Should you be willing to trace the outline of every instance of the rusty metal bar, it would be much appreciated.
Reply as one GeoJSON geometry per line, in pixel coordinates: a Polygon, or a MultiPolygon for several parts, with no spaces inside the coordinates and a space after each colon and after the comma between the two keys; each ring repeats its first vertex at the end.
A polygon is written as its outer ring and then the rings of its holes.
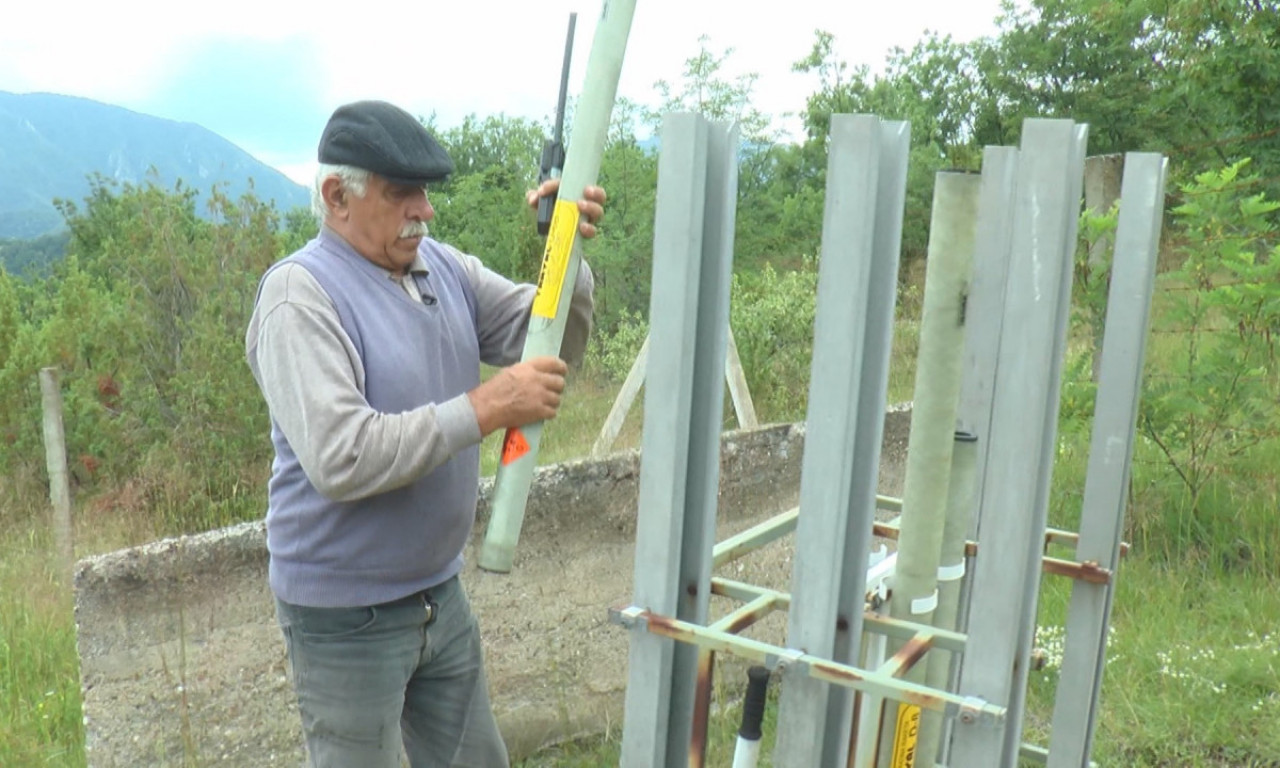
{"type": "Polygon", "coordinates": [[[687,757],[687,768],[704,768],[710,718],[712,683],[713,684],[715,651],[699,647],[697,658],[697,670],[691,727],[691,733],[687,757]]]}
{"type": "Polygon", "coordinates": [[[729,613],[709,626],[710,629],[736,634],[756,623],[773,611],[777,600],[775,596],[768,594],[762,594],[751,601],[729,613]]]}
{"type": "Polygon", "coordinates": [[[635,605],[626,609],[610,609],[610,620],[620,625],[716,652],[727,652],[773,669],[781,665],[812,678],[856,691],[889,698],[916,705],[925,710],[940,712],[947,717],[958,717],[967,723],[999,724],[1004,720],[1005,709],[975,697],[965,697],[897,679],[889,675],[827,660],[809,654],[656,614],[635,605]]]}
{"type": "Polygon", "coordinates": [[[902,678],[915,666],[934,645],[934,634],[926,632],[921,632],[908,639],[894,655],[877,669],[878,673],[885,674],[895,678],[902,678]]]}
{"type": "MultiPolygon", "coordinates": [[[[700,768],[704,765],[708,735],[715,652],[702,647],[698,652],[696,685],[693,712],[692,731],[687,764],[689,768],[700,768]]],[[[756,623],[775,609],[777,596],[773,594],[761,594],[710,625],[710,629],[736,634],[756,623]]]]}

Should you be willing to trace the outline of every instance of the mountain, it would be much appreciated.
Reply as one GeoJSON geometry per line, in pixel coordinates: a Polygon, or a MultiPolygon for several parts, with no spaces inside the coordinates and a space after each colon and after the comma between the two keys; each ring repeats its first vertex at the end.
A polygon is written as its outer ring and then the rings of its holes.
{"type": "Polygon", "coordinates": [[[44,93],[17,94],[0,91],[0,238],[34,238],[60,229],[64,222],[52,202],[57,197],[80,203],[90,191],[88,177],[95,172],[116,181],[138,183],[150,178],[168,189],[178,180],[204,193],[218,182],[233,198],[248,190],[250,178],[257,198],[273,201],[279,211],[309,204],[309,191],[226,140],[199,125],[173,121],[82,98],[44,93]]]}

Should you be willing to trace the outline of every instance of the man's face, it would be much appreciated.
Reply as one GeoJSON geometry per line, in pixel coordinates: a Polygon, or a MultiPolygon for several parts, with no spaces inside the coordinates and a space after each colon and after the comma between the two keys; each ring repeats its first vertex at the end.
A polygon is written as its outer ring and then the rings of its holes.
{"type": "Polygon", "coordinates": [[[434,212],[423,187],[393,183],[378,175],[370,174],[364,198],[348,194],[344,195],[343,204],[333,211],[342,224],[335,227],[360,254],[374,263],[394,271],[403,271],[413,262],[421,239],[427,234],[427,223],[433,219],[434,212]]]}

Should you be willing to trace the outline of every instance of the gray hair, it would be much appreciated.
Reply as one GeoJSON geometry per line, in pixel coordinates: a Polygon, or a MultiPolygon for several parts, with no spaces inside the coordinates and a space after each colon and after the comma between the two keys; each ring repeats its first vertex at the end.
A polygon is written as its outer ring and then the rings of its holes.
{"type": "Polygon", "coordinates": [[[323,225],[326,218],[331,212],[327,203],[324,199],[322,189],[324,182],[331,177],[337,177],[346,191],[359,198],[363,198],[367,191],[367,183],[371,173],[366,170],[350,166],[342,165],[320,164],[317,171],[311,197],[311,203],[312,211],[319,223],[323,225]]]}

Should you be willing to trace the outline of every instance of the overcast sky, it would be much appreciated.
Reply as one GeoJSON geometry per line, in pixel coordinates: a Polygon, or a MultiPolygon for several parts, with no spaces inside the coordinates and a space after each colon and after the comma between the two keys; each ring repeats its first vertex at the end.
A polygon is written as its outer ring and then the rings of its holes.
{"type": "MultiPolygon", "coordinates": [[[[203,4],[148,0],[74,0],[58,3],[24,0],[7,6],[0,32],[0,91],[43,91],[87,97],[158,116],[201,124],[306,184],[314,167],[315,142],[330,112],[344,102],[366,98],[388,99],[421,116],[435,112],[440,126],[452,126],[468,115],[508,114],[543,119],[554,110],[569,12],[578,13],[570,94],[579,92],[601,4],[599,0],[460,0],[405,3],[365,0],[342,3],[288,0],[232,0],[203,4]]],[[[840,59],[879,68],[892,46],[910,47],[931,29],[965,40],[993,33],[1000,0],[904,0],[872,3],[847,0],[638,0],[618,94],[646,104],[657,104],[652,84],[659,79],[676,80],[704,33],[713,52],[732,48],[727,74],[758,73],[754,106],[789,127],[784,114],[800,111],[815,86],[815,79],[791,72],[791,63],[810,52],[817,28],[832,32],[840,59]]]]}

